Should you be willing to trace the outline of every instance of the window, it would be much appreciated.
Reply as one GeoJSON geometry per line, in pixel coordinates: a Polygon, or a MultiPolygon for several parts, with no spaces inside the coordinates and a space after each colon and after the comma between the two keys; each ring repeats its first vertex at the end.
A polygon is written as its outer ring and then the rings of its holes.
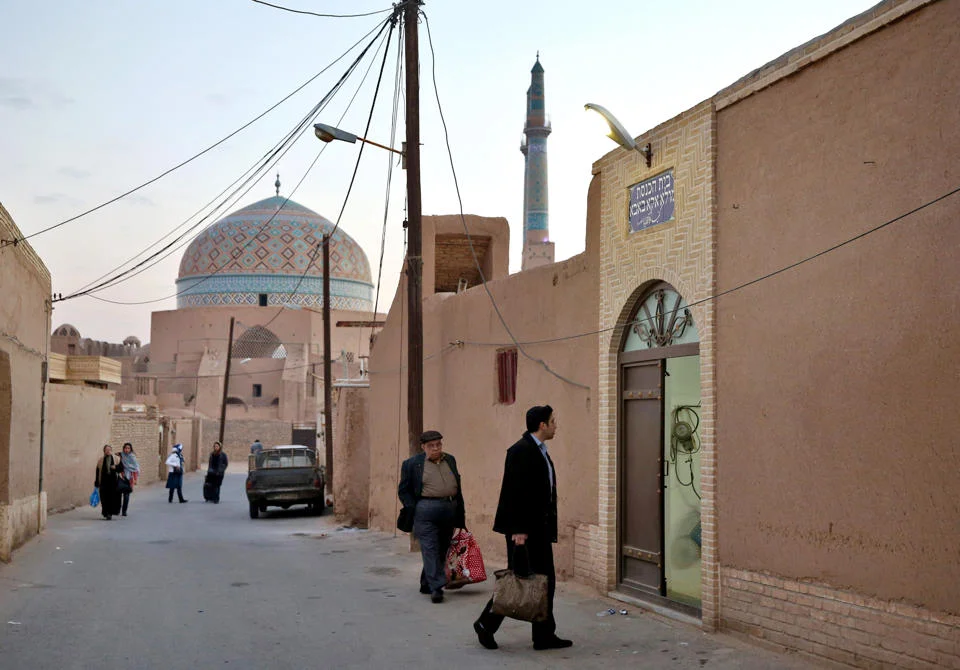
{"type": "Polygon", "coordinates": [[[257,398],[262,397],[262,384],[253,384],[252,393],[252,397],[257,398]]]}
{"type": "Polygon", "coordinates": [[[517,363],[518,361],[516,348],[497,350],[498,403],[507,405],[515,403],[516,397],[517,375],[517,363]]]}

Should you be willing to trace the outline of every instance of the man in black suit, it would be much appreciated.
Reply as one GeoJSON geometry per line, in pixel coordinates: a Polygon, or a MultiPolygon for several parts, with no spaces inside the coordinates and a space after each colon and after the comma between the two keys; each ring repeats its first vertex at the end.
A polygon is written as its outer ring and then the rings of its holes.
{"type": "MultiPolygon", "coordinates": [[[[548,575],[548,617],[545,621],[532,624],[533,647],[537,650],[571,647],[572,641],[556,637],[553,604],[556,582],[552,546],[557,540],[557,494],[555,470],[547,450],[546,441],[554,437],[557,425],[551,406],[536,406],[528,410],[526,417],[527,430],[521,439],[507,450],[500,496],[493,529],[506,536],[508,567],[514,569],[516,548],[523,547],[528,555],[530,572],[548,575]]],[[[480,643],[489,650],[499,647],[493,637],[505,617],[492,613],[492,598],[473,626],[480,643]]]]}

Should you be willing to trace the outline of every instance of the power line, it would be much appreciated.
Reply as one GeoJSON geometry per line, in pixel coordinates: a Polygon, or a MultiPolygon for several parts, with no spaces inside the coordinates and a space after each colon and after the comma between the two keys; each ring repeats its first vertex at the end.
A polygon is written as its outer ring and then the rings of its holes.
{"type": "MultiPolygon", "coordinates": [[[[389,46],[396,23],[395,16],[391,18],[391,28],[387,35],[386,46],[378,77],[364,134],[365,138],[368,135],[376,105],[385,67],[389,53],[389,46]]],[[[326,235],[326,242],[328,246],[339,227],[353,188],[365,145],[365,141],[360,147],[351,178],[341,209],[336,222],[330,233],[326,235]]],[[[297,293],[316,259],[317,254],[325,242],[322,241],[316,245],[304,271],[285,302],[289,302],[297,293]]],[[[276,313],[263,327],[265,328],[280,316],[285,307],[281,306],[276,313]]]]}
{"type": "Polygon", "coordinates": [[[12,240],[0,240],[0,248],[10,245],[14,245],[58,228],[88,215],[120,200],[152,184],[209,152],[255,123],[282,104],[315,80],[337,61],[332,64],[306,81],[292,92],[246,123],[214,143],[185,160],[177,164],[145,182],[105,202],[58,223],[25,236],[12,240]]]}
{"type": "MultiPolygon", "coordinates": [[[[170,295],[155,299],[143,301],[116,301],[92,295],[93,291],[98,290],[102,285],[57,299],[55,302],[75,298],[84,295],[89,295],[99,300],[113,304],[126,305],[137,305],[154,303],[178,296],[201,285],[226,268],[231,261],[235,258],[263,232],[283,209],[296,191],[296,187],[285,199],[278,209],[243,246],[234,250],[224,264],[189,287],[170,295]]],[[[293,145],[299,137],[302,131],[324,108],[343,84],[374,43],[381,37],[379,33],[357,57],[334,87],[301,121],[285,138],[269,157],[265,163],[271,162],[284,144],[287,145],[275,160],[279,160],[293,145]]],[[[145,261],[114,278],[102,283],[115,285],[119,283],[118,278],[143,265],[145,261]]],[[[316,163],[320,153],[324,151],[326,147],[324,146],[297,185],[299,186],[316,163]]],[[[259,176],[256,180],[247,180],[250,184],[244,192],[238,196],[234,203],[246,194],[260,178],[259,176]]],[[[388,25],[389,21],[385,21],[380,32],[388,25]]],[[[239,188],[234,191],[235,195],[240,189],[239,188]]],[[[157,253],[150,257],[155,257],[157,253]]]]}
{"type": "MultiPolygon", "coordinates": [[[[198,210],[191,215],[182,223],[156,241],[152,243],[129,259],[71,293],[71,295],[84,291],[96,283],[132,262],[185,226],[192,219],[198,216],[216,202],[233,187],[242,182],[247,184],[248,175],[255,174],[261,170],[258,166],[274,154],[278,146],[282,146],[282,142],[276,145],[262,156],[255,164],[198,210]]],[[[314,76],[305,85],[309,83],[326,72],[351,52],[382,25],[378,24],[359,39],[342,54],[314,76]]],[[[188,229],[173,242],[175,243],[183,238],[185,234],[195,229],[223,208],[226,201],[223,201],[206,216],[188,229]]],[[[147,260],[154,258],[165,250],[171,247],[167,245],[156,254],[150,256],[147,260]]],[[[232,198],[236,191],[225,200],[232,198]]],[[[162,260],[171,254],[166,254],[162,260]]],[[[173,249],[171,255],[177,249],[173,249]]]]}
{"type": "Polygon", "coordinates": [[[466,234],[475,266],[479,274],[481,282],[499,320],[501,324],[520,353],[529,360],[540,365],[548,372],[562,381],[577,387],[590,390],[590,386],[570,379],[556,372],[543,360],[530,355],[513,334],[489,288],[481,265],[475,249],[472,237],[465,219],[461,194],[453,158],[448,129],[439,96],[436,78],[436,58],[432,38],[429,21],[425,13],[421,12],[427,28],[428,41],[431,53],[432,79],[440,117],[444,131],[445,141],[458,201],[460,218],[466,234]]]}
{"type": "Polygon", "coordinates": [[[253,2],[281,10],[293,13],[308,15],[325,18],[353,18],[370,16],[389,12],[394,10],[390,8],[381,10],[377,10],[365,13],[349,14],[327,14],[308,11],[295,9],[270,3],[263,0],[252,0],[253,2]]]}
{"type": "MultiPolygon", "coordinates": [[[[720,298],[776,276],[816,259],[866,237],[940,202],[960,193],[959,186],[917,207],[832,246],[783,267],[730,288],[685,305],[684,308],[695,307],[720,298]]],[[[624,324],[560,337],[528,341],[520,343],[526,345],[547,344],[577,339],[642,324],[656,318],[652,316],[632,320],[624,324]]],[[[477,346],[505,346],[511,343],[476,342],[461,340],[465,344],[477,346]]]]}

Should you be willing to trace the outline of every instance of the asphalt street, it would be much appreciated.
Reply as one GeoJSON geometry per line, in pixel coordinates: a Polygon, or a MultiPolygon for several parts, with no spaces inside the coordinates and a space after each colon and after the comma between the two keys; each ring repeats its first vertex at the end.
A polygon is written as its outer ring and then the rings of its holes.
{"type": "Polygon", "coordinates": [[[723,635],[706,635],[695,628],[628,606],[629,615],[596,616],[609,607],[625,607],[578,585],[561,584],[557,599],[558,634],[574,639],[575,647],[558,651],[533,651],[527,624],[507,621],[496,638],[502,647],[494,652],[480,648],[470,625],[491,593],[492,581],[450,593],[442,605],[418,593],[419,555],[408,553],[406,536],[339,528],[331,516],[314,517],[296,509],[271,511],[257,520],[249,520],[242,474],[227,474],[219,506],[202,502],[200,475],[188,475],[184,487],[189,504],[169,503],[160,484],[138,490],[133,496],[129,517],[103,521],[96,509],[86,507],[50,517],[47,531],[16,552],[12,564],[0,565],[0,669],[9,670],[236,668],[485,668],[508,667],[592,668],[628,667],[715,670],[777,668],[796,670],[815,667],[801,657],[776,653],[723,635]]]}

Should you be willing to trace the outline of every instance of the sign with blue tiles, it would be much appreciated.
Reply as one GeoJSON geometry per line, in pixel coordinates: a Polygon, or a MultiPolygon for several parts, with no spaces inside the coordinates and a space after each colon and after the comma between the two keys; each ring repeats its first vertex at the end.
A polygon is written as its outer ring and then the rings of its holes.
{"type": "Polygon", "coordinates": [[[631,232],[637,232],[673,220],[675,211],[673,169],[665,172],[638,183],[630,187],[629,202],[629,223],[631,232]]]}

